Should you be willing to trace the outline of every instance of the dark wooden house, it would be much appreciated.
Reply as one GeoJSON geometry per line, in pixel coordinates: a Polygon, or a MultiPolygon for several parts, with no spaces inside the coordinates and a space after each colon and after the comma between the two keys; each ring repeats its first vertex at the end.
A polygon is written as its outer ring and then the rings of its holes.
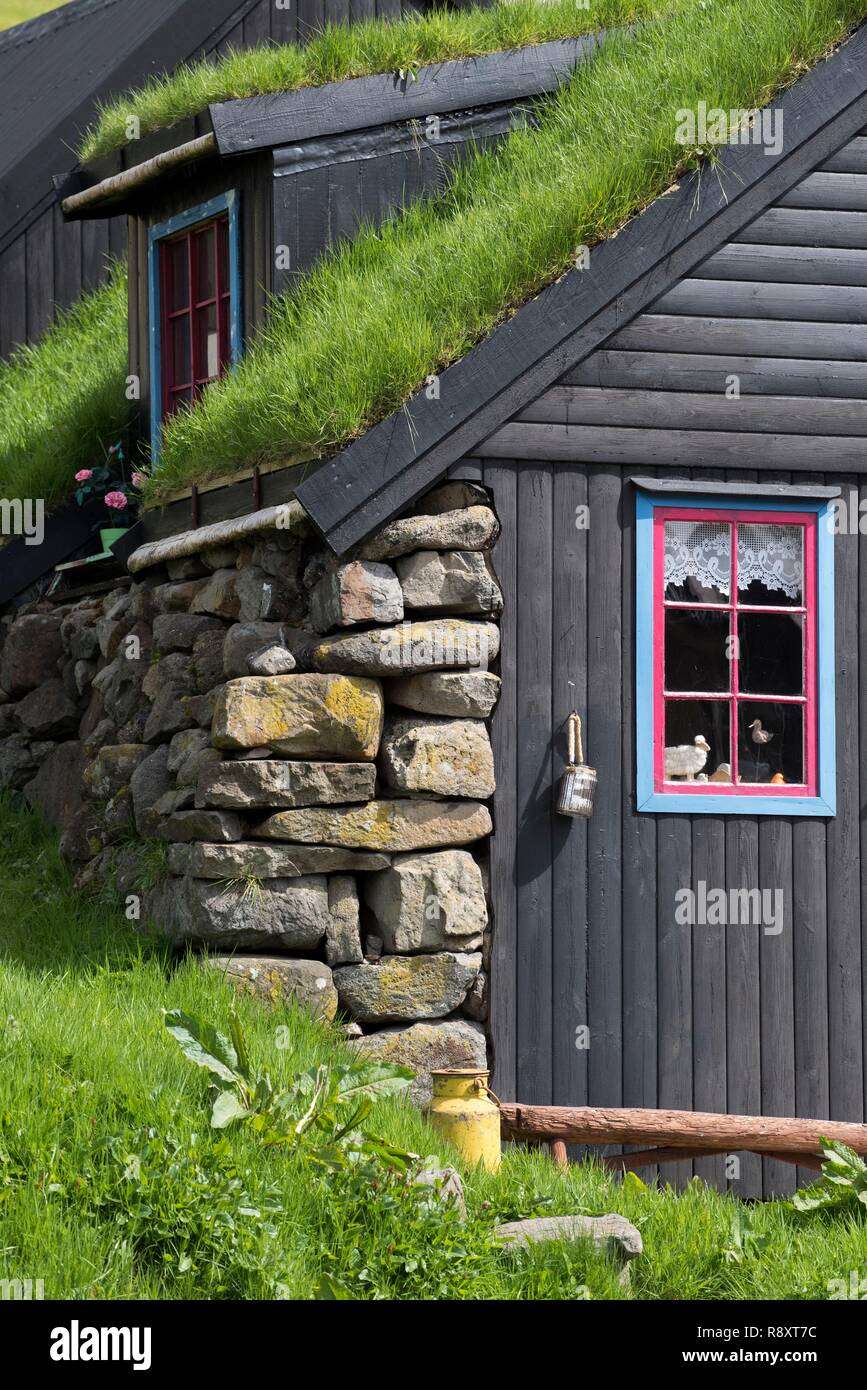
{"type": "MultiPolygon", "coordinates": [[[[297,495],[333,548],[341,553],[405,508],[444,474],[483,481],[503,525],[494,560],[506,597],[500,665],[505,687],[492,724],[498,773],[491,869],[495,918],[492,1017],[496,1093],[525,1102],[649,1106],[863,1120],[865,1108],[867,859],[862,801],[867,785],[867,662],[860,602],[867,599],[867,371],[867,28],[779,99],[786,139],[773,151],[757,142],[724,147],[712,178],[694,173],[522,310],[443,376],[440,401],[419,397],[313,473],[269,472],[179,500],[144,523],[149,538],[297,495]],[[566,761],[566,721],[578,708],[599,787],[589,820],[556,814],[553,794],[566,761]]],[[[157,163],[131,184],[118,165],[90,172],[66,207],[75,216],[130,214],[130,369],[142,375],[146,431],[197,376],[164,367],[172,316],[185,312],[154,252],[164,239],[213,261],[214,340],[202,376],[217,375],[264,318],[267,295],[366,215],[379,216],[434,187],[468,139],[498,140],[518,107],[530,104],[582,55],[580,42],[423,71],[412,85],[381,78],[216,107],[162,145],[187,144],[197,157],[165,175],[157,163]],[[411,124],[436,112],[450,136],[444,159],[430,157],[411,124]],[[277,246],[290,248],[285,270],[274,270],[277,246]]],[[[781,1164],[745,1157],[742,1192],[782,1191],[794,1180],[781,1164]]],[[[722,1159],[701,1159],[697,1172],[721,1179],[722,1159]]]]}

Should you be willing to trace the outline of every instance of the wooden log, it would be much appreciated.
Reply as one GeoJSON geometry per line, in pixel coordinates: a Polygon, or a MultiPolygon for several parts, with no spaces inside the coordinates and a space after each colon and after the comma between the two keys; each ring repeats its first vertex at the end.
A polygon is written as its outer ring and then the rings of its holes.
{"type": "Polygon", "coordinates": [[[105,179],[89,188],[65,198],[61,205],[65,217],[87,216],[96,207],[107,201],[120,198],[139,189],[170,171],[200,159],[218,154],[215,135],[210,133],[159,154],[150,159],[105,179]]]}
{"type": "MultiPolygon", "coordinates": [[[[632,1171],[669,1162],[715,1156],[730,1150],[703,1147],[677,1147],[650,1149],[602,1158],[603,1164],[612,1171],[627,1170],[632,1171]]],[[[769,1158],[820,1171],[822,1160],[816,1155],[797,1154],[780,1151],[763,1152],[762,1157],[769,1158]]]]}
{"type": "Polygon", "coordinates": [[[550,1143],[558,1139],[567,1144],[662,1144],[676,1148],[701,1146],[729,1152],[739,1150],[772,1155],[780,1153],[817,1154],[823,1138],[844,1143],[858,1153],[867,1156],[867,1125],[837,1121],[668,1110],[547,1107],[508,1104],[500,1106],[503,1138],[521,1141],[537,1138],[550,1143]]]}
{"type": "Polygon", "coordinates": [[[275,528],[298,534],[305,530],[308,524],[301,505],[294,500],[283,504],[266,508],[241,517],[203,526],[142,545],[130,555],[127,561],[128,569],[132,574],[165,561],[191,555],[211,547],[242,539],[258,532],[275,528]]]}

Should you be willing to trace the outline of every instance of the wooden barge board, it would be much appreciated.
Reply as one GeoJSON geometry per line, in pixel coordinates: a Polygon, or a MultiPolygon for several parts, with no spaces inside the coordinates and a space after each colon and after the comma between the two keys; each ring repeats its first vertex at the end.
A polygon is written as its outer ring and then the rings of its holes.
{"type": "Polygon", "coordinates": [[[606,38],[605,30],[575,39],[562,40],[422,67],[415,75],[401,78],[395,73],[337,81],[326,85],[212,104],[209,110],[220,154],[228,156],[329,135],[551,92],[568,78],[577,64],[593,53],[606,38]]]}

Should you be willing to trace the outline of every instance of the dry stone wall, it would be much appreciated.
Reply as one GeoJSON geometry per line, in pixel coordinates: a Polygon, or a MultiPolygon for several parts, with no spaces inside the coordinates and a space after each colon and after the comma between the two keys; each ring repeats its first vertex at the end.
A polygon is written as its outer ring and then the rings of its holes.
{"type": "Polygon", "coordinates": [[[486,494],[474,484],[448,483],[342,560],[332,556],[295,503],[271,527],[202,549],[191,532],[168,559],[138,569],[130,585],[73,603],[35,602],[3,618],[0,663],[0,785],[17,789],[57,827],[83,892],[110,880],[124,896],[141,892],[142,915],[181,945],[199,949],[239,987],[270,1001],[295,996],[327,1020],[342,1017],[355,1046],[417,1068],[416,1098],[425,1099],[430,1066],[485,1064],[490,921],[486,848],[495,775],[488,723],[500,689],[496,668],[502,595],[489,555],[499,529],[486,494]],[[155,881],[143,889],[143,860],[163,866],[155,881]]]}

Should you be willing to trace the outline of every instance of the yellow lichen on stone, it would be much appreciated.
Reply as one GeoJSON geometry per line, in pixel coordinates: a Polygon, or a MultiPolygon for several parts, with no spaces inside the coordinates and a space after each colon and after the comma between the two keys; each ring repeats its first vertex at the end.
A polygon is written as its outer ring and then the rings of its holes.
{"type": "Polygon", "coordinates": [[[384,705],[381,686],[378,681],[364,678],[335,677],[325,693],[324,706],[333,719],[345,727],[355,729],[360,744],[367,750],[363,756],[373,759],[378,751],[384,719],[384,705]]]}
{"type": "Polygon", "coordinates": [[[304,673],[270,677],[244,677],[229,681],[222,690],[215,709],[212,726],[212,741],[217,748],[237,749],[267,746],[284,755],[373,760],[378,750],[384,714],[382,690],[378,681],[336,674],[304,673]]]}
{"type": "Polygon", "coordinates": [[[468,843],[489,834],[492,828],[490,814],[486,806],[473,801],[440,801],[403,799],[394,801],[376,800],[354,807],[310,807],[281,811],[267,818],[254,832],[260,836],[309,844],[339,845],[349,848],[394,851],[441,847],[468,843]]]}

